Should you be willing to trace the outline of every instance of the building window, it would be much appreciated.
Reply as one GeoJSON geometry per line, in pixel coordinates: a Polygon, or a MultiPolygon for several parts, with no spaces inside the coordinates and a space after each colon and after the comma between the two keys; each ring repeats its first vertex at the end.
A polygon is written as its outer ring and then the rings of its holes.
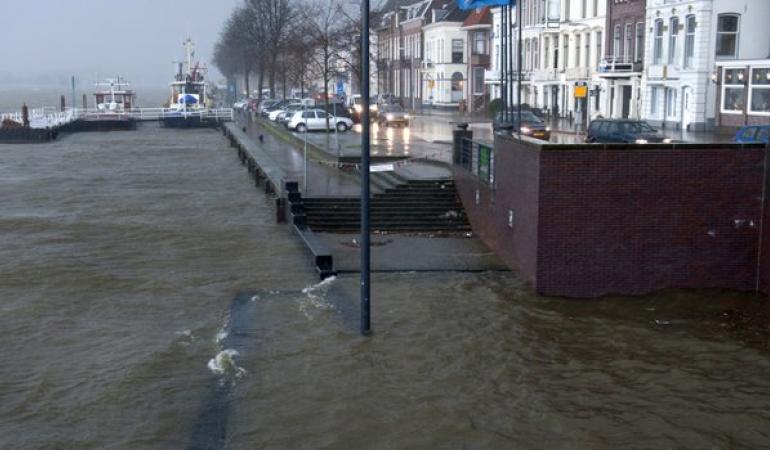
{"type": "Polygon", "coordinates": [[[669,118],[676,118],[676,112],[677,90],[674,88],[667,88],[667,94],[666,101],[667,109],[666,113],[669,118]]]}
{"type": "Polygon", "coordinates": [[[590,50],[590,45],[591,33],[586,33],[585,36],[585,43],[584,58],[586,65],[587,66],[591,67],[590,50]]]}
{"type": "Polygon", "coordinates": [[[614,28],[613,51],[613,57],[618,58],[621,54],[621,44],[622,46],[621,37],[621,26],[617,24],[614,28]]]}
{"type": "Polygon", "coordinates": [[[625,40],[624,53],[624,61],[629,62],[631,57],[632,43],[633,36],[632,35],[632,24],[625,24],[625,40]]]}
{"type": "Polygon", "coordinates": [[[754,68],[751,70],[750,103],[750,112],[766,115],[770,115],[770,67],[763,68],[754,68]]]}
{"type": "Polygon", "coordinates": [[[565,69],[569,67],[569,35],[564,35],[562,39],[563,43],[563,68],[565,69]]]}
{"type": "Polygon", "coordinates": [[[662,56],[663,34],[663,19],[659,19],[655,21],[654,30],[654,45],[653,54],[654,64],[662,64],[663,61],[662,56]]]}
{"type": "Polygon", "coordinates": [[[652,117],[657,117],[658,115],[658,92],[659,88],[654,86],[652,87],[651,88],[650,116],[652,117]]]}
{"type": "Polygon", "coordinates": [[[645,23],[641,22],[636,24],[636,34],[635,49],[634,54],[635,62],[641,62],[643,57],[644,31],[644,24],[645,23]]]}
{"type": "Polygon", "coordinates": [[[744,99],[745,89],[745,69],[731,69],[725,68],[723,73],[722,94],[722,113],[740,113],[744,111],[745,107],[744,99]]]}
{"type": "Polygon", "coordinates": [[[576,33],[575,38],[576,42],[575,46],[576,52],[575,56],[576,60],[576,64],[574,64],[578,67],[581,67],[581,35],[576,33]]]}
{"type": "Polygon", "coordinates": [[[452,57],[451,62],[455,64],[463,64],[463,50],[464,44],[462,39],[454,39],[451,41],[452,45],[452,57]]]}
{"type": "Polygon", "coordinates": [[[488,55],[488,32],[474,32],[474,43],[473,50],[474,54],[479,55],[488,55]]]}
{"type": "Polygon", "coordinates": [[[599,67],[601,61],[602,55],[602,32],[600,31],[596,33],[596,43],[595,62],[595,66],[593,67],[599,67]]]}
{"type": "Polygon", "coordinates": [[[545,39],[544,37],[544,51],[545,63],[544,68],[546,68],[550,67],[550,39],[546,37],[545,39]]]}
{"type": "Polygon", "coordinates": [[[716,56],[720,58],[737,58],[737,47],[739,23],[739,15],[735,14],[720,14],[718,17],[717,29],[716,56]]]}
{"type": "Polygon", "coordinates": [[[484,67],[474,67],[474,95],[484,95],[484,67]]]}
{"type": "Polygon", "coordinates": [[[539,68],[539,43],[537,38],[534,38],[532,42],[533,59],[534,63],[534,68],[537,69],[539,68]]]}
{"type": "Polygon", "coordinates": [[[587,0],[582,0],[581,3],[581,18],[586,18],[587,12],[587,0]]]}
{"type": "Polygon", "coordinates": [[[674,64],[676,55],[677,47],[677,43],[679,27],[679,18],[675,16],[670,19],[669,39],[668,58],[668,64],[674,64]]]}
{"type": "Polygon", "coordinates": [[[695,31],[696,27],[695,15],[688,15],[686,18],[685,42],[684,57],[684,67],[693,69],[694,65],[695,31]]]}

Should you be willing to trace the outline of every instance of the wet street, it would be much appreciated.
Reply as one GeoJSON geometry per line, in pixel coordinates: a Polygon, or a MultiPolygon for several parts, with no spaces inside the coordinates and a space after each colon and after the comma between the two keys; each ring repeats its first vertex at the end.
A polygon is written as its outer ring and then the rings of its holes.
{"type": "MultiPolygon", "coordinates": [[[[272,201],[256,188],[219,132],[207,130],[174,131],[143,124],[139,132],[82,133],[41,145],[0,145],[0,353],[0,448],[48,449],[289,448],[431,449],[576,448],[694,448],[727,449],[770,448],[770,357],[766,336],[733,332],[721,319],[725,313],[768,303],[766,297],[723,291],[667,291],[652,296],[581,301],[539,297],[512,272],[376,274],[372,279],[373,336],[358,336],[358,278],[353,274],[319,283],[305,249],[286,226],[276,224],[272,201]]],[[[378,142],[418,153],[451,148],[437,138],[444,130],[415,121],[410,128],[377,130],[378,142]]]]}

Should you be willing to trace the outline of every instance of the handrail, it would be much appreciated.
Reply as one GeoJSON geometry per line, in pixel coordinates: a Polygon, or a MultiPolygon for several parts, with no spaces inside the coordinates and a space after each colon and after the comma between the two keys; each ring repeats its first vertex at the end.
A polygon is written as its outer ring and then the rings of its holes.
{"type": "Polygon", "coordinates": [[[461,167],[475,175],[481,181],[490,185],[494,185],[494,150],[493,146],[477,142],[467,138],[462,138],[459,151],[455,152],[455,159],[454,164],[461,167]]]}

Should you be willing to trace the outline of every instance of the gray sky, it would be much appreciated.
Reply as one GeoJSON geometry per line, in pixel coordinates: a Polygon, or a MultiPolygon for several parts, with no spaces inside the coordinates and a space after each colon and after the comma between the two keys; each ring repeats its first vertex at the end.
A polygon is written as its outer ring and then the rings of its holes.
{"type": "Polygon", "coordinates": [[[241,0],[0,0],[0,82],[8,83],[13,77],[17,82],[34,83],[55,83],[73,74],[82,82],[90,84],[96,81],[97,74],[100,78],[122,75],[138,86],[167,85],[174,73],[173,60],[182,59],[184,53],[181,45],[188,33],[196,43],[196,57],[211,67],[210,77],[217,81],[218,75],[211,63],[212,50],[225,19],[241,0]]]}

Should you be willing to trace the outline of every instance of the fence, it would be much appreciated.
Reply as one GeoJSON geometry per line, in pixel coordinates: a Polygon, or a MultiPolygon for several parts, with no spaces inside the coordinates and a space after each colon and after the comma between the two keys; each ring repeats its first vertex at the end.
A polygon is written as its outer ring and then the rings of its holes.
{"type": "MultiPolygon", "coordinates": [[[[142,121],[155,121],[170,117],[199,118],[206,120],[212,120],[233,121],[233,110],[229,108],[198,110],[181,110],[166,108],[138,108],[125,111],[108,111],[91,109],[68,108],[60,112],[56,108],[44,107],[29,110],[30,128],[44,129],[57,127],[79,119],[97,120],[102,119],[130,119],[142,121]]],[[[7,119],[22,124],[23,120],[21,112],[0,114],[0,122],[7,119]]]]}
{"type": "Polygon", "coordinates": [[[467,170],[475,175],[483,182],[490,185],[494,185],[494,151],[492,146],[479,143],[467,138],[463,138],[460,143],[459,151],[455,152],[455,159],[454,164],[459,166],[467,170]]]}

